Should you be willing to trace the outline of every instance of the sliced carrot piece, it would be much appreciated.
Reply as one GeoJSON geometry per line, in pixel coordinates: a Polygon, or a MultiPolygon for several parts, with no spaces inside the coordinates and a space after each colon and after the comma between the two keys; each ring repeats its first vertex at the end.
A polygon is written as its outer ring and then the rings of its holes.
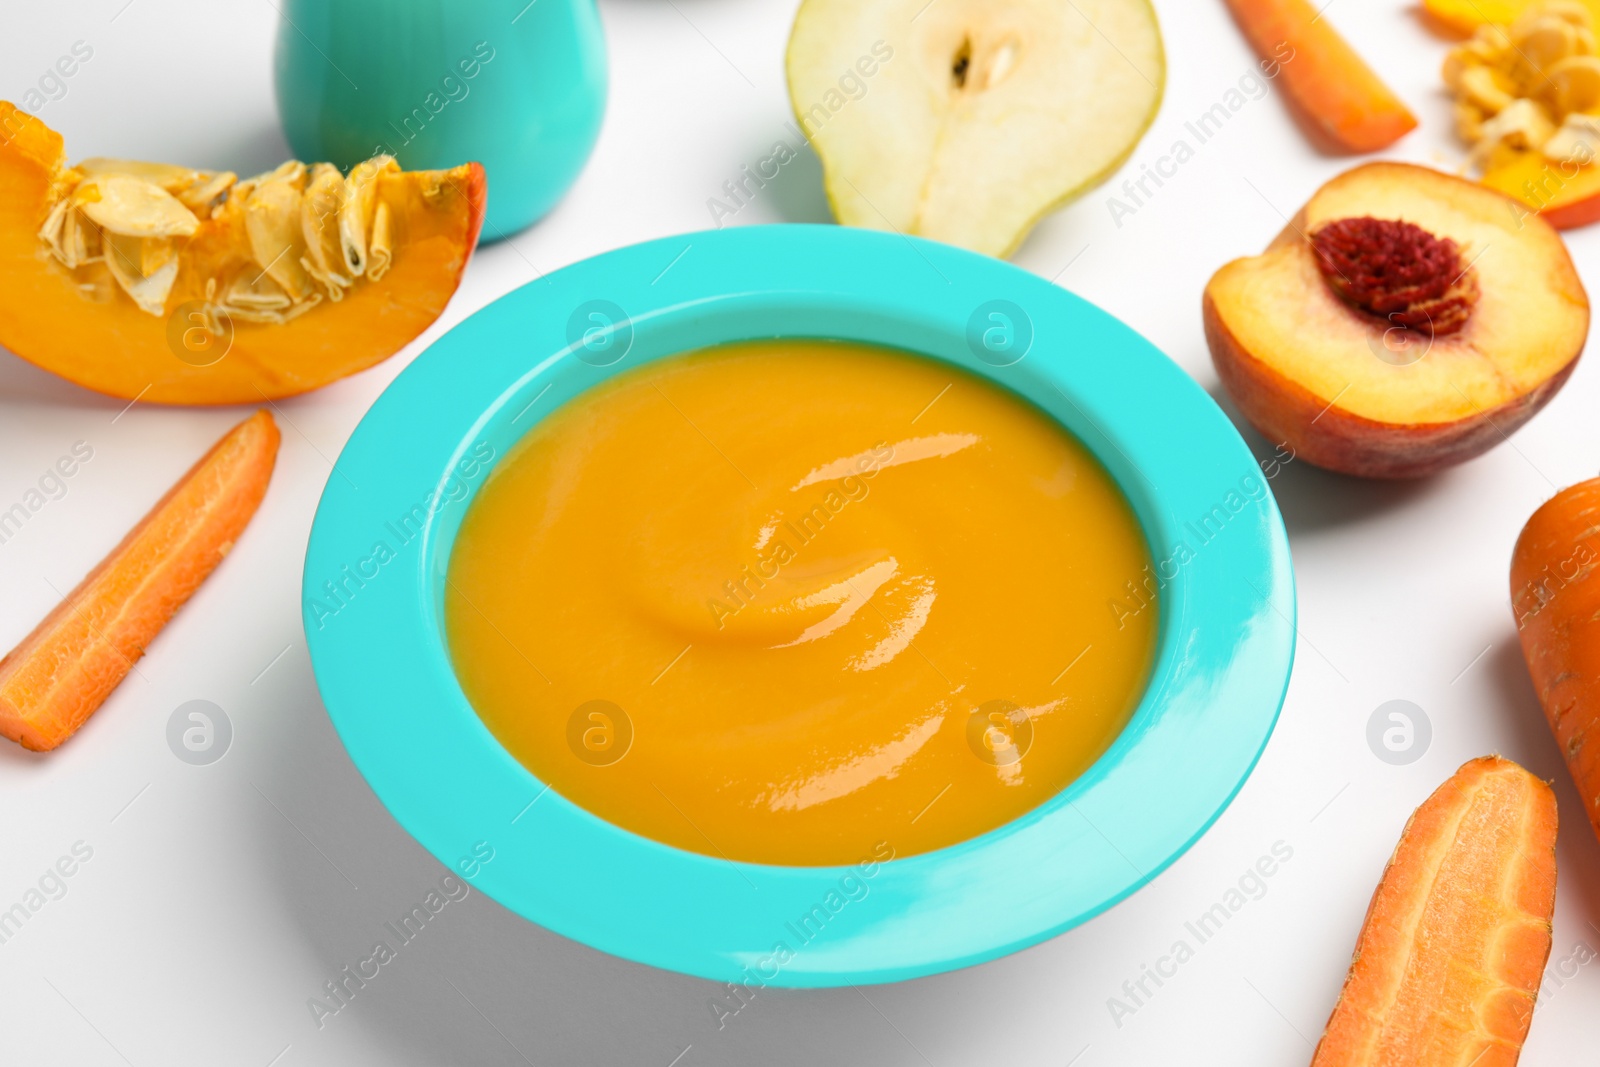
{"type": "Polygon", "coordinates": [[[1511,572],[1512,607],[1524,654],[1536,691],[1596,833],[1600,835],[1600,578],[1600,479],[1591,479],[1563,490],[1537,510],[1524,527],[1514,550],[1511,572]]]}
{"type": "Polygon", "coordinates": [[[1509,1067],[1516,1062],[1528,1030],[1542,974],[1550,950],[1556,876],[1557,808],[1551,787],[1516,764],[1497,756],[1469,761],[1431,795],[1411,817],[1372,899],[1341,996],[1315,1053],[1312,1067],[1509,1067]]]}
{"type": "Polygon", "coordinates": [[[259,410],[220,439],[126,536],[34,630],[0,662],[0,734],[32,750],[51,750],[73,735],[123,679],[152,640],[230,550],[260,504],[271,476],[281,435],[269,413],[259,410]]]}
{"type": "Polygon", "coordinates": [[[1232,14],[1261,61],[1279,66],[1278,76],[1294,109],[1311,134],[1324,147],[1343,152],[1368,153],[1387,147],[1417,125],[1415,117],[1308,0],[1226,0],[1232,14]]]}

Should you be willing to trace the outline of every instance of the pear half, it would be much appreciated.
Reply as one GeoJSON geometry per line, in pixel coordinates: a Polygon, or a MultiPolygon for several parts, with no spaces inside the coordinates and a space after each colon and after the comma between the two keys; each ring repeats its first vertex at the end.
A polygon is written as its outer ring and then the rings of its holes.
{"type": "Polygon", "coordinates": [[[791,33],[786,60],[790,96],[798,121],[823,162],[827,195],[840,223],[917,234],[993,255],[1007,255],[1046,212],[1102,181],[1127,158],[1155,116],[1163,93],[1165,61],[1157,18],[1148,0],[804,0],[791,33]]]}

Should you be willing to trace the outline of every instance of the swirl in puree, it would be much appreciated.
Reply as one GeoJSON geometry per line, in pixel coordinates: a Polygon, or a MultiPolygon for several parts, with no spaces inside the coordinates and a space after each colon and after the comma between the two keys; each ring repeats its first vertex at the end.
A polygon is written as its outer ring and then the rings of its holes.
{"type": "Polygon", "coordinates": [[[536,424],[486,481],[464,520],[449,565],[444,609],[449,646],[464,693],[505,748],[561,796],[640,836],[715,857],[784,865],[852,864],[886,841],[899,857],[948,846],[1008,823],[1060,791],[1102,754],[1130,718],[1148,678],[1155,645],[1157,605],[1129,611],[1127,584],[1140,582],[1150,559],[1140,526],[1116,484],[1082,445],[1042,412],[1005,390],[942,362],[866,346],[821,341],[773,341],[726,346],[644,364],[583,393],[536,424]]]}

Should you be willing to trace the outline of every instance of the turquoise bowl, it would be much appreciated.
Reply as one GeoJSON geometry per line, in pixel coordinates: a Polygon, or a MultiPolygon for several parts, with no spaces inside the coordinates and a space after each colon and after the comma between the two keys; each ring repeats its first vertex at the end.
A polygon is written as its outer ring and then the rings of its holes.
{"type": "Polygon", "coordinates": [[[547,213],[576,178],[597,140],[607,96],[607,61],[596,0],[282,0],[275,60],[275,89],[280,120],[292,150],[305,161],[330,161],[345,169],[378,153],[392,154],[407,169],[449,168],[473,160],[484,165],[489,188],[483,240],[498,240],[526,227],[547,213]]]}
{"type": "Polygon", "coordinates": [[[518,915],[605,952],[683,973],[758,986],[817,987],[896,981],[946,971],[1016,951],[1083,922],[1139,888],[1182,854],[1224,810],[1255,764],[1280,710],[1294,653],[1294,586],[1285,529],[1263,473],[1225,415],[1185,373],[1125,324],[1069,293],[1004,262],[918,239],[830,226],[741,227],[654,241],[599,255],[527,284],[467,318],[416,359],[381,396],[354,432],[328,481],[311,533],[304,574],[305,627],[316,677],[330,717],[357,767],[400,824],[437,858],[518,915]],[[1132,721],[1099,761],[1058,795],[1012,823],[941,851],[845,867],[785,867],[743,863],[677,850],[611,825],[550,790],[501,746],[470,707],[453,673],[443,630],[443,586],[452,545],[463,517],[493,466],[536,421],[595,384],[648,361],[725,342],[776,337],[834,338],[891,346],[962,367],[1026,398],[1087,444],[1126,492],[1149,540],[1161,606],[1157,662],[1132,721]]]}

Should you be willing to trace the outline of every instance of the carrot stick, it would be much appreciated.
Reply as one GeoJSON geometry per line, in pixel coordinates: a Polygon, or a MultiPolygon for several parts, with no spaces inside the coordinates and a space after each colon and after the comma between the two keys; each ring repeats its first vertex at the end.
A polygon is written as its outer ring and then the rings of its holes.
{"type": "Polygon", "coordinates": [[[1226,0],[1233,16],[1260,59],[1279,68],[1284,88],[1295,112],[1314,139],[1328,149],[1350,153],[1368,153],[1387,147],[1418,125],[1413,115],[1308,0],[1226,0]]]}
{"type": "Polygon", "coordinates": [[[1593,579],[1600,562],[1600,479],[1593,479],[1565,489],[1539,508],[1525,525],[1514,550],[1511,571],[1512,606],[1525,657],[1538,696],[1596,833],[1600,835],[1600,580],[1593,579]]]}
{"type": "Polygon", "coordinates": [[[1312,1061],[1313,1067],[1512,1067],[1520,1054],[1551,945],[1551,920],[1555,898],[1557,809],[1550,787],[1512,761],[1490,756],[1468,762],[1430,796],[1411,817],[1371,901],[1343,990],[1312,1061]]]}
{"type": "Polygon", "coordinates": [[[0,662],[0,734],[32,750],[51,750],[73,735],[123,679],[152,640],[230,550],[263,498],[273,467],[281,434],[269,414],[259,410],[220,439],[126,536],[32,632],[0,662]]]}

